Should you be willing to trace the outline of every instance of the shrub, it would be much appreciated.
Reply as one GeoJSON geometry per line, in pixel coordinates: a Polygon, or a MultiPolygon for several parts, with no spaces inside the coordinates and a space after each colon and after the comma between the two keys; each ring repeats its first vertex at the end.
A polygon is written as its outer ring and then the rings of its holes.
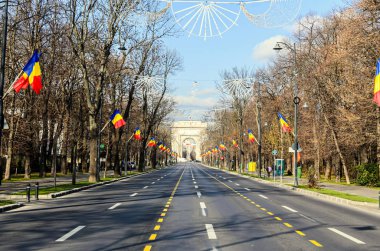
{"type": "Polygon", "coordinates": [[[368,164],[363,164],[356,166],[357,175],[356,182],[358,184],[364,186],[377,186],[379,183],[379,169],[378,164],[366,163],[368,164]]]}

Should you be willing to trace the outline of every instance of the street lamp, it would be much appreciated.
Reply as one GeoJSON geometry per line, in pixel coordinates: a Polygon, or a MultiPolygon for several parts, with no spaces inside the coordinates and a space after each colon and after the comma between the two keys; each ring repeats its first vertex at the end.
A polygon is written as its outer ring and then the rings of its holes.
{"type": "Polygon", "coordinates": [[[297,169],[297,152],[299,147],[298,142],[298,133],[297,129],[298,117],[298,106],[300,102],[300,98],[298,96],[298,83],[296,77],[297,64],[296,51],[296,45],[297,44],[293,43],[293,47],[283,42],[276,42],[276,44],[274,48],[272,48],[276,51],[279,51],[283,49],[282,45],[293,53],[294,59],[294,66],[293,70],[294,80],[294,95],[293,102],[295,106],[295,110],[294,129],[294,142],[293,146],[294,154],[294,186],[296,187],[298,186],[297,169]]]}
{"type": "MultiPolygon", "coordinates": [[[[3,94],[5,79],[5,67],[6,47],[7,37],[8,9],[8,0],[5,1],[4,9],[4,13],[2,41],[2,52],[1,56],[0,75],[0,145],[1,147],[2,137],[2,133],[4,120],[3,111],[3,94]]],[[[1,181],[3,177],[2,165],[0,160],[0,184],[1,186],[1,181]]]]}

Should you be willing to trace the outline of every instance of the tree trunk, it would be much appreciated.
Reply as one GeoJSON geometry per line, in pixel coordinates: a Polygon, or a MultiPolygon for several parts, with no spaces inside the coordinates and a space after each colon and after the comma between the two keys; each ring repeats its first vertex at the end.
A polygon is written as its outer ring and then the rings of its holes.
{"type": "Polygon", "coordinates": [[[314,142],[315,156],[314,163],[315,171],[315,175],[318,181],[319,179],[320,181],[320,153],[319,140],[319,136],[317,132],[317,126],[314,120],[313,127],[313,134],[314,142]]]}
{"type": "Polygon", "coordinates": [[[326,166],[325,177],[327,180],[331,180],[332,162],[331,164],[332,160],[331,157],[328,157],[327,161],[326,159],[326,166]]]}
{"type": "Polygon", "coordinates": [[[31,156],[29,155],[27,155],[25,160],[25,164],[24,169],[25,170],[24,177],[25,179],[29,179],[31,178],[30,173],[31,175],[31,156]]]}
{"type": "Polygon", "coordinates": [[[341,151],[340,147],[335,130],[334,129],[330,124],[328,119],[326,115],[325,114],[323,115],[326,122],[326,123],[330,129],[330,130],[332,134],[335,146],[340,159],[341,163],[343,167],[344,173],[346,179],[346,183],[349,184],[350,184],[350,180],[347,167],[346,164],[345,159],[341,151]]]}

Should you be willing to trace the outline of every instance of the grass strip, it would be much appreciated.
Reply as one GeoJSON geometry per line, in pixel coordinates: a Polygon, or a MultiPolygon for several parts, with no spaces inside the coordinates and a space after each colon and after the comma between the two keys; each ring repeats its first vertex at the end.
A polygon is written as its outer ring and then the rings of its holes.
{"type": "Polygon", "coordinates": [[[15,202],[10,200],[0,200],[0,206],[5,206],[11,204],[15,204],[15,202]]]}
{"type": "MultiPolygon", "coordinates": [[[[60,192],[73,189],[75,188],[79,188],[81,187],[90,185],[95,183],[85,182],[79,182],[74,185],[70,184],[72,183],[67,184],[63,184],[57,185],[55,188],[54,186],[50,187],[40,187],[39,192],[40,195],[45,195],[47,194],[60,192]]],[[[26,191],[22,191],[24,192],[18,192],[14,194],[16,195],[26,195],[26,191]]],[[[33,185],[31,188],[31,195],[34,195],[35,193],[35,189],[33,185]]]]}
{"type": "Polygon", "coordinates": [[[357,195],[350,194],[333,190],[322,188],[309,188],[309,187],[305,185],[301,185],[297,187],[299,188],[315,192],[327,195],[345,199],[353,201],[362,202],[377,203],[380,202],[376,199],[366,197],[357,195]]]}

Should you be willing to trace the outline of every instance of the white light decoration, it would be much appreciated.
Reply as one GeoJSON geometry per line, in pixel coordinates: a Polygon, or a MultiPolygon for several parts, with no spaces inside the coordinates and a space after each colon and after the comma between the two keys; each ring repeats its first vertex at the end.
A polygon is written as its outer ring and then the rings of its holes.
{"type": "Polygon", "coordinates": [[[145,89],[151,92],[159,92],[163,90],[164,84],[164,78],[160,77],[145,76],[141,76],[136,82],[136,88],[139,89],[145,89]]]}
{"type": "Polygon", "coordinates": [[[225,92],[235,97],[242,98],[247,98],[252,95],[253,89],[253,81],[255,81],[251,78],[242,78],[240,79],[227,79],[223,81],[222,87],[225,92]]]}
{"type": "Polygon", "coordinates": [[[295,19],[299,12],[302,0],[240,0],[233,1],[229,0],[209,1],[205,0],[201,1],[193,0],[155,0],[167,4],[160,11],[153,13],[149,13],[150,19],[156,19],[162,16],[170,9],[177,24],[191,36],[198,36],[205,39],[215,37],[222,37],[222,35],[236,25],[242,11],[248,20],[258,26],[270,28],[283,26],[288,24],[295,19]]]}

